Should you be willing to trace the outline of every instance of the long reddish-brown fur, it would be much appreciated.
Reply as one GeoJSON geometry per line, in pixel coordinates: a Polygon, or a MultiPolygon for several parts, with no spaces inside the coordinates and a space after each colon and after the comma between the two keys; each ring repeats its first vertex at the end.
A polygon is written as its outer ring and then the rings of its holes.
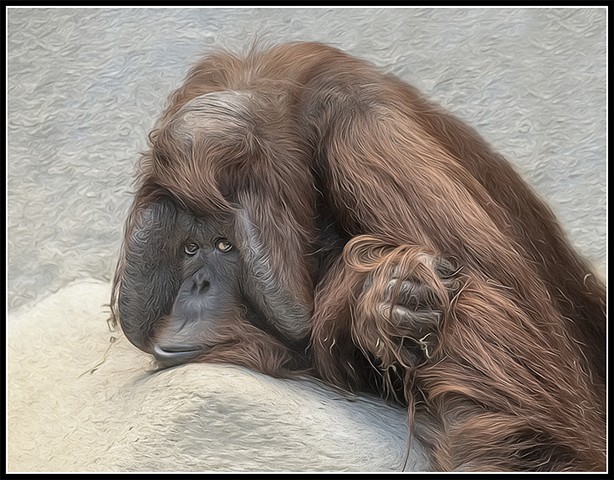
{"type": "MultiPolygon", "coordinates": [[[[415,434],[429,449],[434,470],[605,470],[605,288],[586,262],[574,251],[550,210],[507,163],[471,129],[424,98],[412,87],[334,48],[314,43],[293,43],[238,56],[225,52],[212,53],[194,67],[183,86],[176,91],[151,137],[152,148],[144,157],[139,175],[140,189],[168,191],[182,204],[199,215],[244,208],[258,230],[274,276],[293,289],[299,301],[312,308],[310,353],[316,373],[332,384],[351,389],[374,389],[407,405],[415,434]],[[240,107],[224,121],[207,125],[198,140],[178,142],[182,127],[172,128],[181,110],[191,99],[214,92],[237,92],[240,107]],[[431,307],[439,312],[438,322],[426,326],[395,321],[383,306],[392,278],[415,282],[430,290],[431,307]],[[324,211],[345,242],[342,254],[318,266],[312,259],[320,246],[318,220],[324,211]],[[443,279],[436,266],[444,258],[457,270],[443,279]]],[[[292,355],[275,342],[241,322],[234,324],[223,348],[212,350],[205,359],[235,362],[276,374],[288,373],[292,355]]]]}

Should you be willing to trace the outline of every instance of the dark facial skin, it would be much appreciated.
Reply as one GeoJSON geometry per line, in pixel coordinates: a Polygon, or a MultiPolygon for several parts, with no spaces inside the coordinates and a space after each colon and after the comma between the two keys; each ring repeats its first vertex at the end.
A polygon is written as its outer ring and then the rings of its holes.
{"type": "Polygon", "coordinates": [[[197,218],[178,208],[169,199],[160,199],[142,210],[136,219],[136,224],[126,246],[127,261],[119,295],[120,321],[126,336],[139,348],[151,353],[163,363],[181,363],[197,356],[207,349],[207,341],[218,324],[231,317],[241,316],[252,321],[263,322],[256,311],[244,297],[240,287],[243,274],[241,254],[233,239],[233,223],[231,218],[197,218]]]}
{"type": "MultiPolygon", "coordinates": [[[[304,351],[309,337],[302,335],[290,336],[279,328],[280,322],[277,313],[293,320],[298,327],[297,331],[308,331],[302,324],[308,318],[301,315],[292,316],[292,312],[309,312],[308,307],[285,297],[283,289],[269,273],[266,256],[255,257],[261,246],[258,229],[244,227],[250,223],[242,212],[197,216],[178,206],[175,200],[167,196],[159,196],[134,208],[128,223],[128,233],[124,247],[124,262],[118,282],[117,306],[119,322],[127,338],[138,348],[153,355],[162,367],[198,360],[219,342],[219,332],[228,331],[228,325],[241,323],[250,324],[297,352],[304,351]]],[[[318,259],[323,262],[330,248],[321,249],[318,259]]]]}
{"type": "Polygon", "coordinates": [[[217,323],[231,316],[239,315],[249,309],[240,292],[239,283],[241,268],[241,259],[236,247],[228,238],[228,227],[212,219],[206,221],[191,221],[192,225],[179,225],[179,231],[190,231],[179,248],[178,259],[181,269],[181,284],[169,315],[162,319],[154,335],[153,353],[157,359],[166,362],[178,362],[187,360],[203,351],[206,347],[206,342],[215,329],[217,323]]]}

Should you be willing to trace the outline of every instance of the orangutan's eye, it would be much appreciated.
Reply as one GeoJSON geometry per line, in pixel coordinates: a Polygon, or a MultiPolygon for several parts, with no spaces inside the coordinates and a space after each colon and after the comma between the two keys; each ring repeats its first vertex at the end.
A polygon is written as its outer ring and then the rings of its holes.
{"type": "Polygon", "coordinates": [[[215,248],[221,252],[226,253],[232,250],[233,246],[227,239],[223,238],[220,238],[215,241],[215,248]]]}
{"type": "Polygon", "coordinates": [[[193,242],[191,242],[184,245],[184,250],[186,254],[192,256],[196,254],[199,249],[199,245],[193,242]]]}

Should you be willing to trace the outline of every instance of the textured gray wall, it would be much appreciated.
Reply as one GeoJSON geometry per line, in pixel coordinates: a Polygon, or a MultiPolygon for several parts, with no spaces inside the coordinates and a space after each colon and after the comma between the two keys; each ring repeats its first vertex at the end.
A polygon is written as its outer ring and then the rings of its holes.
{"type": "Polygon", "coordinates": [[[130,200],[134,162],[169,92],[178,85],[201,52],[217,46],[242,49],[258,35],[273,43],[294,40],[315,40],[328,43],[370,60],[405,79],[473,125],[479,132],[507,157],[552,206],[579,249],[604,272],[606,236],[606,105],[606,11],[602,9],[103,9],[10,9],[8,15],[8,297],[10,310],[25,306],[79,278],[111,279],[121,239],[123,223],[130,200]]]}

